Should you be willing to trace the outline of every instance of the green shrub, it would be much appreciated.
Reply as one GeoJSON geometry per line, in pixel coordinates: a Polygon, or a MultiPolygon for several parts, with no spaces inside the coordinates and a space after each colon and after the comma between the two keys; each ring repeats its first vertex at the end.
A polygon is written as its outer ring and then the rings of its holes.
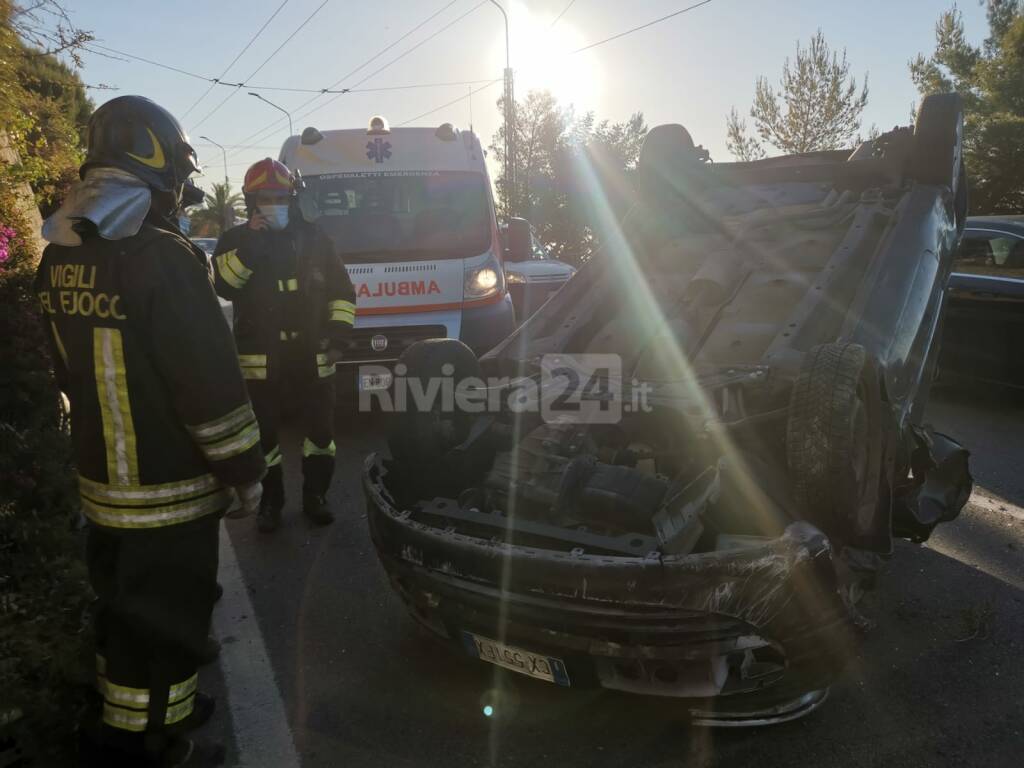
{"type": "Polygon", "coordinates": [[[79,516],[66,411],[53,378],[47,341],[32,284],[38,256],[26,211],[35,203],[51,205],[58,200],[81,159],[75,115],[68,111],[82,107],[63,90],[47,93],[43,80],[64,71],[38,61],[26,69],[26,63],[40,54],[29,54],[11,25],[10,0],[0,0],[0,205],[0,767],[72,765],[71,745],[92,677],[86,627],[90,596],[81,554],[82,536],[76,532],[79,516]],[[36,75],[30,83],[25,75],[29,69],[36,75]]]}
{"type": "Polygon", "coordinates": [[[78,516],[68,425],[62,400],[51,374],[46,341],[32,287],[34,256],[17,235],[27,225],[18,217],[11,194],[0,193],[0,222],[15,233],[5,261],[0,264],[0,418],[0,766],[15,749],[35,759],[27,765],[51,765],[69,749],[76,724],[87,695],[87,641],[86,622],[89,594],[80,552],[80,537],[73,529],[78,516]]]}

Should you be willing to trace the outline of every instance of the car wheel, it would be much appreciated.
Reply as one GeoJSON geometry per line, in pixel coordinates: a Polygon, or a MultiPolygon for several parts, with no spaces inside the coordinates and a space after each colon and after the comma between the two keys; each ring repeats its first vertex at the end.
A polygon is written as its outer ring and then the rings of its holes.
{"type": "Polygon", "coordinates": [[[481,378],[481,369],[477,358],[467,345],[455,339],[430,339],[415,343],[402,354],[396,366],[396,374],[404,365],[407,390],[405,409],[391,415],[388,442],[396,467],[413,486],[419,489],[428,489],[437,494],[455,494],[480,479],[493,463],[495,450],[492,442],[484,435],[466,450],[458,449],[473,435],[473,427],[483,415],[461,411],[452,397],[441,394],[446,386],[454,387],[468,378],[481,378]],[[439,381],[440,387],[428,403],[417,403],[414,389],[427,394],[439,381]]]}
{"type": "Polygon", "coordinates": [[[923,100],[916,119],[914,135],[914,145],[910,160],[909,172],[912,177],[921,183],[945,186],[953,193],[958,229],[962,230],[965,223],[967,210],[967,181],[963,155],[964,111],[961,96],[955,93],[929,95],[923,100]]]}
{"type": "Polygon", "coordinates": [[[884,458],[881,422],[881,400],[875,368],[860,344],[829,343],[815,347],[807,354],[792,391],[786,437],[787,460],[799,513],[830,535],[848,542],[877,538],[876,528],[880,519],[880,475],[884,458]]]}

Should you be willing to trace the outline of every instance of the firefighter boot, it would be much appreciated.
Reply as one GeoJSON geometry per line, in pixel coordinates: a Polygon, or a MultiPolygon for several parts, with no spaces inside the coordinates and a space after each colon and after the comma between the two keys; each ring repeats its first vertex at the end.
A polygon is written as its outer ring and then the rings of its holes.
{"type": "Polygon", "coordinates": [[[197,691],[195,694],[193,713],[181,723],[181,730],[186,731],[195,730],[200,728],[207,723],[216,711],[216,700],[213,696],[197,691]]]}
{"type": "Polygon", "coordinates": [[[312,493],[303,493],[303,510],[306,516],[314,523],[318,525],[328,525],[334,522],[335,517],[330,508],[326,495],[320,495],[312,493]]]}
{"type": "Polygon", "coordinates": [[[257,526],[259,531],[266,533],[273,532],[279,527],[281,520],[281,515],[284,505],[284,491],[282,469],[280,465],[269,467],[262,482],[263,492],[259,510],[257,514],[257,526]]]}
{"type": "Polygon", "coordinates": [[[328,525],[334,521],[334,515],[328,503],[327,496],[334,470],[335,456],[335,445],[332,440],[327,447],[319,447],[310,440],[306,438],[303,448],[303,512],[316,525],[328,525]]]}

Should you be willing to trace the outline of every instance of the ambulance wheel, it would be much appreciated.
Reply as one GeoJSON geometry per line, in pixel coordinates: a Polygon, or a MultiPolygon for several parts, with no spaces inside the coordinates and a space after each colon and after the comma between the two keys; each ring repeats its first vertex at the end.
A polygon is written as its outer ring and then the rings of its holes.
{"type": "Polygon", "coordinates": [[[404,411],[392,414],[388,442],[396,468],[410,485],[420,491],[443,495],[455,495],[483,477],[493,463],[496,447],[485,435],[464,451],[459,449],[471,435],[472,427],[483,414],[467,413],[459,409],[457,399],[442,394],[450,386],[451,390],[467,378],[481,378],[481,369],[475,354],[463,342],[453,339],[430,339],[415,343],[402,354],[396,366],[396,375],[400,375],[404,365],[406,400],[404,411]],[[416,402],[415,394],[435,392],[428,402],[416,402]]]}

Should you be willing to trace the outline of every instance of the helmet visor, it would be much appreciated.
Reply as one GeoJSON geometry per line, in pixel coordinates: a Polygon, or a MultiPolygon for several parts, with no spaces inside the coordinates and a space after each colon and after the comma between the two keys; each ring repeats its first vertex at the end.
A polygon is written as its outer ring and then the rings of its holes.
{"type": "Polygon", "coordinates": [[[180,167],[186,176],[195,173],[199,173],[203,170],[199,164],[197,155],[194,149],[189,144],[182,142],[179,147],[180,167]]]}

